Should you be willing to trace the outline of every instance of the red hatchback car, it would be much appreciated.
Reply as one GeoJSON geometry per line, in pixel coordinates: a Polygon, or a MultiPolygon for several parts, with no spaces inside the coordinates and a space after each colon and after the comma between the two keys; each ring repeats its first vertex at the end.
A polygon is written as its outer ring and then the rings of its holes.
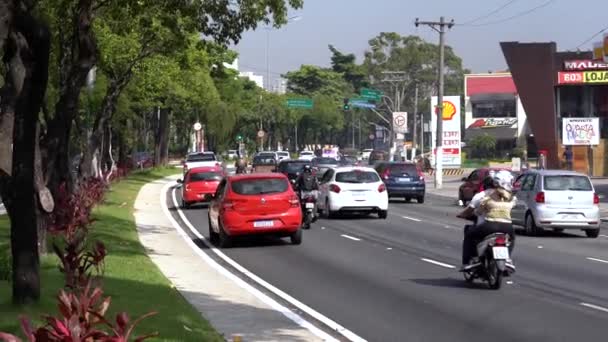
{"type": "Polygon", "coordinates": [[[483,191],[483,180],[492,172],[496,172],[504,170],[510,171],[509,169],[501,168],[482,168],[474,170],[468,177],[462,178],[463,184],[459,188],[458,199],[464,203],[470,202],[476,193],[483,191]]]}
{"type": "Polygon", "coordinates": [[[301,228],[302,216],[299,200],[285,175],[278,173],[259,173],[230,176],[221,181],[214,198],[209,207],[209,235],[211,242],[222,248],[230,247],[233,237],[247,235],[273,235],[281,237],[290,237],[292,244],[297,245],[301,244],[302,238],[302,232],[301,228]]]}
{"type": "Polygon", "coordinates": [[[223,169],[220,167],[200,167],[191,169],[186,173],[183,180],[178,180],[178,183],[182,183],[182,207],[189,208],[192,204],[210,201],[213,197],[221,181],[225,175],[223,169]]]}

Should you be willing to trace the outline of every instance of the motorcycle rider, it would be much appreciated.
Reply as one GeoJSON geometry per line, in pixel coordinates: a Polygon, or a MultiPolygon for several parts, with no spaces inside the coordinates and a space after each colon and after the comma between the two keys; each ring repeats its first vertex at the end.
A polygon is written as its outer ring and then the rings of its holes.
{"type": "Polygon", "coordinates": [[[296,188],[301,192],[310,192],[318,190],[318,184],[316,176],[313,175],[311,165],[303,165],[303,169],[296,182],[296,188]]]}
{"type": "MultiPolygon", "coordinates": [[[[511,243],[510,250],[514,248],[515,236],[511,218],[511,210],[515,203],[516,199],[512,192],[512,183],[513,177],[509,171],[499,171],[493,176],[494,185],[494,189],[485,190],[481,192],[478,198],[471,201],[471,205],[460,214],[458,216],[463,218],[470,217],[472,208],[478,218],[477,225],[471,227],[465,232],[465,236],[463,242],[462,266],[461,271],[469,270],[479,265],[477,262],[470,263],[476,253],[476,245],[480,242],[487,236],[494,233],[505,233],[509,235],[511,243]]],[[[511,262],[507,262],[509,267],[514,268],[511,262]]]]}
{"type": "Polygon", "coordinates": [[[237,174],[241,174],[246,173],[247,164],[243,157],[239,157],[235,163],[236,173],[237,174]]]}

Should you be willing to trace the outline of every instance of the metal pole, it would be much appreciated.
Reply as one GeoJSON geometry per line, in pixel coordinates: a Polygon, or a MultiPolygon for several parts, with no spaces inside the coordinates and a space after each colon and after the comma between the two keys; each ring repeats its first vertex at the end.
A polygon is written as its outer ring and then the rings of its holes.
{"type": "Polygon", "coordinates": [[[297,154],[298,150],[298,120],[296,120],[295,127],[295,147],[294,149],[297,154]]]}
{"type": "Polygon", "coordinates": [[[421,156],[424,156],[424,116],[421,112],[420,125],[420,150],[421,156]]]}
{"type": "Polygon", "coordinates": [[[266,51],[266,88],[269,92],[270,90],[270,80],[269,73],[270,75],[269,66],[269,46],[270,32],[270,28],[267,28],[266,51]]]}
{"type": "Polygon", "coordinates": [[[352,149],[355,149],[355,124],[354,115],[355,115],[354,111],[350,112],[352,113],[352,149]]]}
{"type": "Polygon", "coordinates": [[[444,79],[444,47],[445,21],[443,16],[440,17],[439,34],[439,79],[438,92],[437,115],[436,155],[436,161],[435,159],[436,169],[434,174],[435,176],[435,189],[442,189],[443,163],[443,109],[443,101],[444,79]]]}
{"type": "Polygon", "coordinates": [[[414,118],[413,128],[412,147],[412,154],[411,159],[414,160],[416,155],[417,143],[417,128],[418,106],[418,85],[416,82],[415,89],[414,114],[413,113],[414,118]]]}

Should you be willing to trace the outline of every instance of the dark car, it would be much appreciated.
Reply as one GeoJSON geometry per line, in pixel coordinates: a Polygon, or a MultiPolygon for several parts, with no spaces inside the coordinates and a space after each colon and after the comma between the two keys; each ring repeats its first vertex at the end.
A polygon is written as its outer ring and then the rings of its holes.
{"type": "Polygon", "coordinates": [[[467,177],[462,178],[463,184],[459,188],[458,199],[464,203],[471,201],[475,194],[483,190],[483,182],[484,178],[488,176],[492,172],[496,172],[504,170],[511,171],[503,168],[481,168],[475,170],[467,177]]]}
{"type": "Polygon", "coordinates": [[[267,156],[259,155],[254,158],[252,164],[252,173],[261,173],[276,172],[277,166],[277,160],[271,156],[267,156]]]}
{"type": "Polygon", "coordinates": [[[358,166],[359,164],[357,157],[352,156],[348,155],[344,155],[340,158],[339,163],[339,165],[342,166],[358,166]]]}
{"type": "Polygon", "coordinates": [[[303,160],[284,160],[279,163],[278,168],[278,172],[282,173],[286,175],[290,181],[297,179],[301,173],[305,165],[311,165],[311,161],[303,160]]]}
{"type": "Polygon", "coordinates": [[[387,151],[381,150],[374,150],[370,153],[369,160],[368,158],[369,165],[373,166],[377,163],[384,161],[388,162],[390,159],[389,153],[387,151]]]}
{"type": "Polygon", "coordinates": [[[316,173],[316,176],[320,179],[325,173],[328,170],[339,165],[339,163],[337,159],[328,157],[317,157],[312,159],[312,166],[316,173]]]}
{"type": "Polygon", "coordinates": [[[375,168],[385,184],[388,192],[389,198],[394,197],[404,197],[408,202],[415,197],[418,203],[424,203],[425,197],[425,192],[426,188],[424,175],[415,163],[407,162],[380,162],[376,164],[375,168]]]}

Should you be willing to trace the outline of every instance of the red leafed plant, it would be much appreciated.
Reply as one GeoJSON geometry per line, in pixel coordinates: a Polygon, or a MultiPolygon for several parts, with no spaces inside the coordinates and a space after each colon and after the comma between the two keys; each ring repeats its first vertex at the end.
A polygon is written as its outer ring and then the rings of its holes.
{"type": "Polygon", "coordinates": [[[55,209],[53,213],[49,231],[61,239],[53,241],[53,249],[61,261],[60,270],[65,275],[65,287],[75,290],[84,286],[89,280],[94,270],[100,275],[103,271],[103,261],[106,255],[105,245],[97,240],[90,249],[87,245],[87,238],[90,225],[93,221],[91,213],[95,205],[102,201],[106,187],[102,180],[90,179],[83,182],[75,192],[70,193],[65,185],[61,186],[55,200],[55,209]]]}
{"type": "MultiPolygon", "coordinates": [[[[88,342],[98,341],[103,342],[126,342],[130,339],[134,329],[143,319],[155,315],[157,312],[151,312],[140,317],[131,323],[128,316],[125,312],[117,315],[113,324],[104,317],[111,303],[111,297],[103,298],[103,292],[99,287],[91,288],[90,281],[79,294],[71,293],[62,290],[57,297],[58,301],[59,317],[48,316],[44,317],[47,325],[34,329],[28,319],[21,316],[21,328],[28,342],[75,342],[79,341],[88,342]],[[105,326],[106,330],[102,330],[100,326],[105,326]]],[[[22,342],[20,338],[10,334],[0,332],[0,340],[11,342],[22,342]]],[[[136,341],[141,341],[157,335],[157,333],[133,338],[136,341]]]]}

